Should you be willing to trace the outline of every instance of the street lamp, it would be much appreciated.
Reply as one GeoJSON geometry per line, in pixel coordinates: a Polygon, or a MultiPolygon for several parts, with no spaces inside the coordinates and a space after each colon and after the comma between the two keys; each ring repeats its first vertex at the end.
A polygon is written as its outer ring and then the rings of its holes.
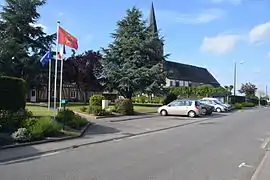
{"type": "MultiPolygon", "coordinates": [[[[236,96],[236,88],[237,74],[237,63],[235,60],[234,65],[234,96],[236,96]]],[[[239,64],[243,64],[244,62],[245,61],[240,61],[239,64]]]]}

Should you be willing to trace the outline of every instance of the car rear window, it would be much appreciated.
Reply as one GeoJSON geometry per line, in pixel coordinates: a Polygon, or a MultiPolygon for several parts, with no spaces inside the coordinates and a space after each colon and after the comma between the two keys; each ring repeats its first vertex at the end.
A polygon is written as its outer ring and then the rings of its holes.
{"type": "Polygon", "coordinates": [[[199,101],[195,101],[195,106],[200,106],[200,102],[199,101]]]}

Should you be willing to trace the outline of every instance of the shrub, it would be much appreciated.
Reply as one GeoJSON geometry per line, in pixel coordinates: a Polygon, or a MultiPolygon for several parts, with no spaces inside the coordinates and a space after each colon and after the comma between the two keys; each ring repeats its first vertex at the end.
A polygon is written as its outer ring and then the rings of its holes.
{"type": "Polygon", "coordinates": [[[85,126],[88,122],[85,118],[80,117],[80,116],[75,114],[73,111],[67,109],[65,110],[60,110],[57,115],[56,117],[56,121],[61,123],[71,128],[78,129],[80,129],[85,126]]]}
{"type": "Polygon", "coordinates": [[[139,99],[139,103],[147,103],[148,99],[146,96],[142,95],[141,95],[137,98],[139,99]]]}
{"type": "Polygon", "coordinates": [[[110,112],[116,112],[116,110],[115,106],[112,106],[108,108],[107,111],[110,112]]]}
{"type": "Polygon", "coordinates": [[[102,100],[105,100],[105,97],[101,95],[94,95],[90,97],[89,104],[91,106],[100,106],[101,108],[102,104],[102,100]]]}
{"type": "Polygon", "coordinates": [[[163,104],[166,104],[164,105],[168,104],[173,101],[177,99],[177,96],[174,94],[168,94],[165,99],[164,98],[163,104]]]}
{"type": "Polygon", "coordinates": [[[45,137],[51,137],[58,136],[60,133],[61,128],[59,124],[50,117],[43,117],[39,119],[36,125],[42,126],[41,127],[41,128],[45,137]]]}
{"type": "Polygon", "coordinates": [[[26,142],[30,140],[31,138],[31,136],[29,132],[26,128],[20,128],[12,134],[12,138],[17,142],[26,142]]]}
{"type": "Polygon", "coordinates": [[[11,77],[5,76],[0,76],[0,100],[1,98],[0,105],[0,110],[17,111],[21,109],[24,109],[26,104],[26,92],[27,92],[26,88],[26,84],[24,80],[20,78],[11,77]]]}
{"type": "Polygon", "coordinates": [[[81,113],[82,112],[86,112],[87,108],[87,107],[84,106],[80,108],[81,113]]]}
{"type": "Polygon", "coordinates": [[[243,107],[241,103],[235,103],[234,107],[236,108],[234,109],[242,109],[243,107]]]}
{"type": "Polygon", "coordinates": [[[23,109],[21,109],[17,111],[5,110],[1,110],[0,113],[0,122],[1,126],[0,131],[3,132],[12,132],[16,130],[20,127],[21,127],[22,123],[24,120],[29,118],[32,117],[32,113],[30,111],[23,109]]]}
{"type": "Polygon", "coordinates": [[[133,103],[132,105],[132,100],[128,99],[118,99],[117,101],[116,99],[115,106],[116,112],[124,115],[130,115],[134,114],[133,103]]]}
{"type": "Polygon", "coordinates": [[[250,102],[244,102],[242,103],[241,103],[243,107],[254,107],[256,105],[254,103],[250,102]]]}
{"type": "Polygon", "coordinates": [[[88,110],[89,114],[92,114],[98,116],[104,116],[110,114],[107,112],[105,112],[107,111],[101,108],[103,107],[99,106],[92,106],[90,105],[88,110]]]}

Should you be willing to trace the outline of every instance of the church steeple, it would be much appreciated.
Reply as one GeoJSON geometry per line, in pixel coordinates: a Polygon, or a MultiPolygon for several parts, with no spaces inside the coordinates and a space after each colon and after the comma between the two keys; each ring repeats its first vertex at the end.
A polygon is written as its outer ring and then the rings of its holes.
{"type": "Polygon", "coordinates": [[[153,1],[152,4],[150,12],[149,22],[149,26],[150,30],[154,33],[158,33],[157,23],[156,20],[154,6],[153,1]]]}

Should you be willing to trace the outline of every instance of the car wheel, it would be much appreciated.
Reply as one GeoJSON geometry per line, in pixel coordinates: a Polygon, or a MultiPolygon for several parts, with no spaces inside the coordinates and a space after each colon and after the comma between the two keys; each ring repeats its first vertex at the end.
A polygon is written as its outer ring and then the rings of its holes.
{"type": "Polygon", "coordinates": [[[197,114],[193,111],[189,111],[188,114],[189,117],[194,118],[196,115],[197,114]]]}
{"type": "Polygon", "coordinates": [[[216,110],[217,112],[221,112],[221,108],[217,108],[216,110]]]}
{"type": "Polygon", "coordinates": [[[166,110],[161,110],[160,114],[163,116],[167,116],[167,114],[168,114],[166,110]]]}
{"type": "Polygon", "coordinates": [[[211,112],[208,112],[207,115],[211,115],[212,114],[212,110],[211,112]]]}
{"type": "Polygon", "coordinates": [[[207,110],[204,108],[202,108],[202,114],[205,115],[207,114],[207,110]]]}

